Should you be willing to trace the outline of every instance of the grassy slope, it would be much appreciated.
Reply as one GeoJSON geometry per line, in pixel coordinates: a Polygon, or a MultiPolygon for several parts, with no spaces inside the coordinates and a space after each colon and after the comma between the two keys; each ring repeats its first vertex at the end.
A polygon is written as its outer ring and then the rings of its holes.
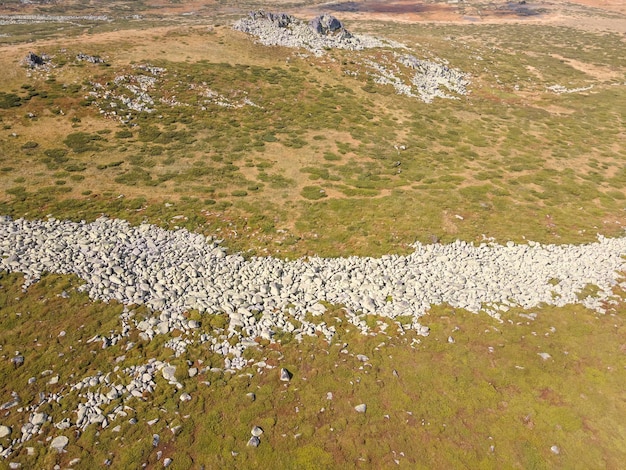
{"type": "MultiPolygon", "coordinates": [[[[624,224],[624,111],[623,38],[540,26],[409,26],[370,24],[376,33],[408,43],[419,57],[439,56],[472,75],[471,95],[458,101],[437,101],[431,106],[394,95],[393,90],[368,86],[358,55],[334,52],[322,59],[293,57],[291,50],[261,48],[225,27],[175,28],[84,36],[80,49],[53,41],[0,48],[3,78],[0,115],[0,213],[17,216],[92,219],[102,213],[169,227],[182,226],[212,234],[219,230],[232,249],[278,256],[379,254],[404,251],[411,241],[496,238],[560,243],[592,241],[597,233],[620,235],[624,224]],[[100,116],[95,105],[83,101],[93,82],[105,83],[122,74],[137,73],[131,65],[149,62],[167,69],[153,95],[193,104],[182,108],[157,103],[157,113],[134,116],[131,127],[100,116]],[[224,108],[208,103],[202,111],[197,87],[204,86],[239,104],[243,92],[260,107],[224,108]],[[52,73],[29,73],[17,65],[30,48],[55,56],[52,73]],[[74,62],[78,51],[106,56],[108,66],[74,62]],[[585,93],[556,95],[545,88],[557,84],[570,88],[594,86],[585,93]],[[344,71],[359,71],[359,79],[346,75],[344,71]],[[395,144],[408,147],[398,154],[395,144]]],[[[111,459],[118,469],[142,461],[156,467],[156,449],[174,458],[174,467],[186,469],[191,461],[211,467],[275,465],[278,454],[286,468],[363,467],[399,466],[511,468],[617,468],[626,457],[624,419],[624,311],[622,305],[603,317],[580,308],[538,309],[538,319],[530,322],[510,310],[501,326],[487,317],[437,307],[426,322],[434,332],[418,345],[411,334],[363,337],[340,326],[336,345],[309,340],[300,345],[285,337],[282,345],[268,345],[253,354],[295,372],[294,380],[285,386],[271,373],[227,377],[211,373],[184,382],[194,399],[183,405],[164,382],[150,400],[131,403],[141,421],[135,427],[121,420],[122,433],[92,428],[70,443],[67,455],[49,453],[44,438],[60,433],[47,425],[32,457],[21,451],[13,460],[35,467],[48,467],[80,457],[85,465],[111,459]],[[252,451],[244,446],[255,423],[265,428],[261,447],[252,451]],[[160,433],[162,446],[153,450],[150,435],[160,433]],[[369,404],[365,416],[352,411],[359,402],[369,404]],[[354,355],[368,354],[371,364],[362,365],[354,355]],[[257,393],[256,402],[245,401],[248,390],[257,393]],[[164,427],[183,426],[175,437],[164,427]],[[553,358],[543,362],[538,352],[549,352],[553,358]],[[157,417],[162,419],[151,428],[145,421],[157,417]],[[346,341],[348,354],[338,352],[346,341]]],[[[28,378],[53,368],[64,382],[107,368],[123,347],[99,350],[77,342],[117,328],[120,306],[96,304],[71,291],[77,280],[52,276],[21,294],[19,277],[3,275],[1,282],[2,398],[17,389],[26,403],[33,402],[45,379],[26,387],[28,378]],[[8,360],[17,349],[28,359],[24,368],[13,371],[8,360]],[[72,294],[68,300],[55,296],[65,289],[72,294]],[[70,333],[62,341],[55,336],[63,329],[70,333]],[[50,333],[44,342],[39,324],[50,333]]],[[[184,367],[183,360],[219,365],[219,359],[200,348],[177,360],[156,341],[129,354],[128,365],[156,356],[184,367]]],[[[1,422],[19,429],[21,417],[12,411],[1,422]]],[[[71,409],[73,396],[60,406],[71,409]]]]}
{"type": "MultiPolygon", "coordinates": [[[[222,362],[204,347],[195,347],[177,359],[155,343],[134,348],[119,365],[123,367],[142,362],[142,357],[157,357],[177,365],[184,388],[194,398],[188,403],[179,402],[177,390],[158,376],[156,392],[145,400],[129,399],[129,418],[116,420],[103,430],[91,425],[79,438],[46,424],[41,437],[28,444],[36,449],[35,457],[23,450],[12,459],[30,467],[51,467],[79,457],[85,466],[111,459],[116,469],[147,462],[155,466],[157,450],[174,459],[174,468],[187,468],[191,462],[211,468],[224,467],[322,468],[387,467],[399,460],[401,468],[618,468],[626,455],[624,416],[624,307],[602,316],[577,307],[538,309],[536,321],[521,317],[515,308],[504,315],[503,325],[484,315],[470,314],[443,306],[433,310],[426,319],[432,327],[431,337],[418,339],[410,331],[399,335],[394,324],[376,336],[363,336],[337,322],[342,310],[331,310],[324,319],[339,329],[333,345],[307,338],[301,345],[285,336],[280,344],[265,344],[248,355],[277,367],[287,367],[295,376],[288,385],[278,381],[278,369],[236,375],[208,372],[186,379],[187,360],[200,367],[219,366],[222,362]],[[66,454],[58,455],[47,450],[46,437],[64,433],[72,438],[66,454]],[[265,429],[259,449],[245,448],[251,427],[258,425],[265,429]],[[152,433],[161,434],[160,447],[152,448],[152,433]],[[358,414],[353,407],[361,403],[368,404],[365,415],[358,414]],[[366,354],[370,361],[361,363],[355,355],[366,354]],[[126,421],[135,415],[140,421],[133,426],[126,421]],[[546,352],[553,357],[544,361],[538,354],[546,352]],[[167,428],[182,426],[174,436],[167,428]],[[558,456],[550,451],[553,444],[560,449],[558,456]],[[146,422],[156,417],[160,421],[151,426],[146,422]],[[245,395],[254,392],[255,402],[245,395]],[[120,433],[111,429],[120,424],[120,433]]],[[[17,389],[24,405],[37,402],[37,392],[55,393],[63,390],[62,383],[110,369],[107,364],[124,353],[125,342],[102,351],[99,343],[86,344],[78,342],[103,331],[118,330],[119,306],[94,303],[70,290],[77,282],[68,277],[48,276],[24,293],[20,292],[21,277],[4,275],[1,280],[2,321],[2,397],[17,389]],[[8,360],[16,349],[27,359],[24,367],[14,370],[8,360]],[[60,375],[59,385],[47,385],[40,372],[49,369],[60,375]],[[31,375],[38,377],[35,385],[25,385],[31,375]],[[71,293],[67,300],[58,296],[63,290],[71,293]]],[[[74,391],[59,404],[41,409],[59,420],[66,416],[72,418],[77,398],[74,391]]],[[[19,430],[22,415],[12,409],[1,421],[19,430]]]]}

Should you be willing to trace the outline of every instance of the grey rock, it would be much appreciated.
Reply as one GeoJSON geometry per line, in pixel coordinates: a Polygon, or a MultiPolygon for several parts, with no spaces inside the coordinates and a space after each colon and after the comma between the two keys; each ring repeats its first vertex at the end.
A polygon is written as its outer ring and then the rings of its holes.
{"type": "Polygon", "coordinates": [[[30,421],[34,426],[41,426],[46,420],[48,416],[44,413],[42,412],[37,412],[32,415],[30,421]]]}
{"type": "Polygon", "coordinates": [[[323,14],[316,17],[310,21],[309,25],[317,34],[324,35],[341,35],[345,38],[349,38],[353,36],[345,29],[343,25],[338,19],[331,15],[323,14]]]}
{"type": "Polygon", "coordinates": [[[69,439],[65,436],[56,436],[52,441],[50,447],[58,452],[62,452],[68,444],[69,443],[69,439]]]}
{"type": "Polygon", "coordinates": [[[24,357],[21,355],[17,355],[11,358],[11,362],[13,363],[14,367],[19,367],[23,365],[24,361],[24,357]]]}
{"type": "Polygon", "coordinates": [[[44,66],[50,59],[44,54],[38,55],[30,51],[24,59],[24,64],[30,68],[36,68],[44,66]]]}
{"type": "Polygon", "coordinates": [[[10,435],[12,431],[12,428],[8,426],[4,425],[0,425],[0,439],[6,437],[10,435]]]}
{"type": "Polygon", "coordinates": [[[288,382],[292,379],[293,375],[292,373],[285,368],[281,368],[280,373],[280,380],[283,381],[288,382]]]}
{"type": "Polygon", "coordinates": [[[176,381],[175,373],[176,371],[176,367],[174,366],[167,366],[163,368],[161,372],[162,372],[163,378],[169,381],[174,382],[176,381]]]}
{"type": "Polygon", "coordinates": [[[247,443],[247,446],[254,447],[258,447],[260,444],[260,438],[256,436],[252,436],[247,443]]]}
{"type": "Polygon", "coordinates": [[[354,408],[357,412],[361,413],[365,413],[367,408],[366,404],[360,404],[354,407],[354,408]]]}
{"type": "Polygon", "coordinates": [[[254,426],[251,431],[252,436],[258,437],[262,435],[263,434],[263,430],[262,428],[258,426],[254,426]]]}

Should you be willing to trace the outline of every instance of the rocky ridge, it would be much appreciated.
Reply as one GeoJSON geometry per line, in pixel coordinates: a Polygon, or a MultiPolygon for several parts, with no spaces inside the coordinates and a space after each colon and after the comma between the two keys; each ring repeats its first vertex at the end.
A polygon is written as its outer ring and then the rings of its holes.
{"type": "Polygon", "coordinates": [[[361,50],[369,48],[390,46],[395,47],[401,47],[399,43],[392,41],[388,41],[364,35],[354,35],[347,30],[339,20],[330,15],[321,15],[308,22],[299,19],[285,13],[273,13],[261,10],[252,12],[246,17],[241,19],[234,23],[233,28],[258,38],[260,43],[267,46],[281,46],[295,48],[303,48],[319,56],[323,55],[326,49],[336,49],[361,50]]]}
{"type": "Polygon", "coordinates": [[[524,245],[483,243],[478,246],[460,241],[447,245],[414,245],[415,251],[408,256],[390,255],[379,258],[311,258],[288,261],[267,257],[245,258],[239,254],[230,254],[214,240],[185,230],[169,231],[147,224],[133,226],[122,220],[101,218],[92,223],[60,221],[52,218],[45,221],[12,220],[4,216],[0,221],[0,269],[25,274],[24,288],[37,281],[43,272],[74,274],[86,282],[81,288],[92,298],[105,301],[114,300],[126,305],[145,304],[160,315],[134,324],[147,339],[176,329],[187,331],[197,328],[197,323],[186,319],[182,314],[192,308],[206,314],[227,313],[230,320],[229,332],[242,338],[271,337],[275,329],[284,329],[301,337],[319,331],[331,341],[333,331],[304,320],[307,311],[318,316],[326,310],[324,303],[344,305],[351,322],[367,334],[368,329],[361,317],[368,314],[393,319],[399,316],[412,316],[415,329],[422,330],[419,320],[432,305],[444,303],[473,312],[485,311],[495,317],[510,307],[532,308],[542,304],[561,306],[578,302],[600,312],[613,298],[612,289],[620,283],[620,274],[626,263],[621,257],[626,253],[626,238],[607,239],[600,236],[598,242],[586,245],[543,245],[532,242],[524,245]],[[597,296],[579,299],[577,294],[589,284],[598,286],[597,296]],[[302,326],[297,332],[290,319],[298,320],[302,326]],[[263,313],[258,322],[253,312],[263,313]]]}
{"type": "MultiPolygon", "coordinates": [[[[365,35],[353,34],[345,28],[341,21],[331,15],[323,14],[307,22],[284,13],[271,13],[260,10],[252,13],[234,23],[233,29],[246,33],[257,38],[260,43],[269,46],[279,46],[304,49],[319,57],[331,49],[343,49],[351,51],[360,51],[376,48],[380,50],[378,55],[361,59],[354,57],[352,61],[366,68],[366,73],[374,79],[375,83],[382,85],[392,85],[398,94],[418,98],[427,103],[432,102],[435,97],[453,99],[458,95],[466,95],[468,91],[469,79],[467,75],[444,64],[420,59],[408,53],[390,55],[384,52],[388,49],[398,49],[409,50],[406,46],[397,42],[365,35]],[[442,88],[446,88],[455,95],[443,92],[442,88]]],[[[349,75],[358,76],[358,72],[346,71],[349,75]]]]}

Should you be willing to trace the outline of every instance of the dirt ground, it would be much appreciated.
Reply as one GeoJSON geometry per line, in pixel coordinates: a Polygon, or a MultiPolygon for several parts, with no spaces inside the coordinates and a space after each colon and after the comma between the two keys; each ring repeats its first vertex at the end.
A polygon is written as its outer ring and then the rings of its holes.
{"type": "Polygon", "coordinates": [[[626,2],[622,0],[582,0],[568,1],[564,0],[544,1],[523,0],[515,1],[500,1],[485,2],[469,0],[426,1],[416,0],[398,0],[394,1],[372,0],[353,0],[319,4],[300,9],[303,15],[312,16],[322,11],[327,11],[345,20],[365,20],[390,21],[410,23],[427,22],[441,22],[491,24],[496,23],[529,23],[552,24],[592,30],[600,30],[626,33],[626,2]]]}
{"type": "MultiPolygon", "coordinates": [[[[136,13],[166,17],[172,16],[193,18],[245,14],[249,9],[261,8],[271,11],[284,11],[307,19],[326,11],[344,20],[368,20],[401,22],[405,23],[438,22],[489,24],[498,23],[519,23],[552,24],[596,31],[609,31],[626,34],[626,0],[490,0],[338,0],[327,2],[313,0],[304,4],[282,0],[267,0],[263,2],[251,2],[244,5],[207,0],[176,1],[172,0],[146,0],[136,13]]],[[[56,12],[62,5],[68,9],[68,14],[75,9],[77,2],[70,0],[60,0],[50,3],[44,1],[20,2],[0,2],[0,15],[31,14],[44,14],[54,6],[56,12]]],[[[121,0],[108,3],[92,2],[93,8],[92,14],[113,14],[132,8],[134,13],[137,5],[121,0]]],[[[85,14],[85,9],[80,9],[76,14],[85,14]]]]}

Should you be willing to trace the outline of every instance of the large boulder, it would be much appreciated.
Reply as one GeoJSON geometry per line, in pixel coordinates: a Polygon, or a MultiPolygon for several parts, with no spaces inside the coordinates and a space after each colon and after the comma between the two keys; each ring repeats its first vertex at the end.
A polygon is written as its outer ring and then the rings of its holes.
{"type": "Polygon", "coordinates": [[[32,68],[40,67],[45,65],[47,61],[47,56],[43,54],[42,55],[38,55],[30,51],[24,59],[24,64],[29,67],[32,68]]]}
{"type": "Polygon", "coordinates": [[[339,35],[343,38],[348,38],[352,36],[344,27],[340,20],[333,16],[328,14],[323,14],[314,18],[309,22],[309,26],[317,33],[320,35],[339,35]]]}
{"type": "Polygon", "coordinates": [[[266,12],[263,10],[256,11],[250,12],[249,16],[253,20],[266,20],[272,23],[281,28],[286,28],[291,24],[299,21],[294,17],[285,13],[278,13],[266,12]]]}

